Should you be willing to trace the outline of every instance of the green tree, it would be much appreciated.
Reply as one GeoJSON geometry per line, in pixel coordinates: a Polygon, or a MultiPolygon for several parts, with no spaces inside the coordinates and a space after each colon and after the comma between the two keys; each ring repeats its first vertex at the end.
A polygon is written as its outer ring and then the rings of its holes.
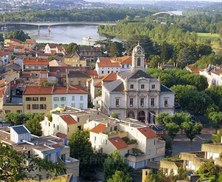
{"type": "Polygon", "coordinates": [[[111,155],[110,153],[104,163],[104,177],[105,181],[109,179],[110,177],[111,179],[113,174],[114,175],[116,171],[121,171],[125,174],[129,174],[128,173],[130,169],[128,166],[128,165],[125,159],[119,152],[120,151],[114,151],[111,155]]]}
{"type": "Polygon", "coordinates": [[[156,122],[158,122],[160,124],[166,125],[167,123],[171,123],[173,120],[172,114],[171,116],[169,113],[167,113],[162,112],[155,118],[156,122]]]}
{"type": "Polygon", "coordinates": [[[67,45],[66,44],[65,49],[67,54],[71,54],[75,53],[78,49],[78,45],[75,43],[71,43],[67,45]]]}
{"type": "Polygon", "coordinates": [[[93,170],[92,165],[93,167],[92,158],[90,157],[93,157],[93,151],[89,138],[89,131],[84,131],[78,130],[74,133],[73,133],[71,137],[69,142],[70,150],[70,156],[79,160],[80,162],[80,175],[88,176],[91,171],[93,170]]]}
{"type": "Polygon", "coordinates": [[[123,46],[122,43],[118,42],[111,42],[108,47],[108,53],[111,57],[115,57],[122,56],[122,53],[124,49],[123,50],[123,46]]]}
{"type": "Polygon", "coordinates": [[[42,128],[40,122],[41,121],[36,118],[34,118],[32,119],[27,121],[25,125],[30,132],[35,135],[40,136],[42,135],[42,128]]]}
{"type": "Polygon", "coordinates": [[[188,121],[190,122],[186,122],[182,123],[182,126],[187,137],[188,138],[189,138],[191,142],[192,142],[196,135],[200,134],[200,133],[202,129],[202,124],[198,122],[194,122],[188,121]]]}
{"type": "Polygon", "coordinates": [[[222,167],[219,166],[214,164],[214,162],[211,158],[210,160],[208,160],[200,166],[200,167],[197,172],[200,176],[200,180],[204,181],[217,182],[218,179],[221,174],[222,168],[222,167]]]}
{"type": "Polygon", "coordinates": [[[181,68],[183,68],[187,65],[195,62],[197,58],[196,54],[190,49],[185,47],[183,48],[179,51],[178,56],[176,60],[177,66],[181,68]]]}
{"type": "Polygon", "coordinates": [[[22,30],[17,30],[9,32],[6,36],[8,38],[12,38],[17,39],[23,42],[27,39],[30,39],[29,35],[22,30]]]}
{"type": "Polygon", "coordinates": [[[19,125],[24,123],[27,119],[27,118],[24,114],[14,113],[7,113],[4,119],[5,121],[12,124],[13,125],[19,125]]]}
{"type": "Polygon", "coordinates": [[[213,128],[217,130],[219,127],[220,129],[220,127],[222,123],[222,112],[211,112],[210,114],[209,112],[208,118],[210,121],[213,128]]]}
{"type": "Polygon", "coordinates": [[[106,181],[109,182],[132,182],[132,179],[128,174],[124,174],[122,171],[118,171],[118,170],[112,175],[113,176],[106,181]]]}
{"type": "Polygon", "coordinates": [[[168,133],[168,134],[171,138],[173,140],[178,132],[180,127],[175,123],[173,122],[169,122],[171,123],[166,123],[165,127],[168,133]]]}
{"type": "Polygon", "coordinates": [[[218,133],[213,134],[212,137],[214,143],[221,143],[222,131],[222,129],[221,129],[216,132],[218,133]]]}
{"type": "Polygon", "coordinates": [[[149,68],[157,68],[160,63],[162,62],[160,58],[160,56],[156,55],[152,56],[150,56],[149,63],[149,68]]]}
{"type": "Polygon", "coordinates": [[[23,161],[24,159],[24,155],[20,154],[17,153],[11,146],[5,145],[4,145],[0,143],[0,179],[4,181],[17,181],[26,177],[25,173],[27,169],[27,167],[24,163],[23,161]]]}

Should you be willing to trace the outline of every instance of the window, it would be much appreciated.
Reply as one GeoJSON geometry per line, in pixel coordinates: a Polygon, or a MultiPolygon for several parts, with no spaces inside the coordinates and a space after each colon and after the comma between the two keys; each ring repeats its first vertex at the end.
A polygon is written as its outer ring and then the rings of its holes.
{"type": "Polygon", "coordinates": [[[72,96],[72,100],[74,101],[75,100],[75,96],[72,96]]]}
{"type": "Polygon", "coordinates": [[[38,101],[38,97],[33,97],[33,101],[38,101]]]}
{"type": "Polygon", "coordinates": [[[59,125],[57,125],[57,130],[59,130],[59,125]]]}
{"type": "Polygon", "coordinates": [[[32,104],[32,109],[39,109],[39,105],[37,104],[32,104]]]}
{"type": "Polygon", "coordinates": [[[75,109],[75,103],[71,103],[71,107],[74,107],[75,109]]]}
{"type": "Polygon", "coordinates": [[[59,101],[59,97],[55,97],[54,96],[53,101],[59,101]]]}
{"type": "Polygon", "coordinates": [[[137,66],[141,66],[141,58],[139,58],[141,57],[137,58],[137,66]]]}
{"type": "Polygon", "coordinates": [[[104,71],[101,71],[102,74],[104,74],[104,71]]]}
{"type": "Polygon", "coordinates": [[[5,110],[5,114],[10,113],[12,111],[10,110],[5,110]]]}
{"type": "Polygon", "coordinates": [[[143,107],[144,107],[144,98],[141,98],[140,101],[140,106],[143,107]]]}
{"type": "Polygon", "coordinates": [[[27,104],[27,110],[30,110],[31,109],[30,104],[27,104]]]}
{"type": "Polygon", "coordinates": [[[153,98],[151,98],[151,106],[154,107],[155,103],[155,99],[153,98]]]}
{"type": "Polygon", "coordinates": [[[18,110],[15,112],[19,113],[22,113],[22,110],[18,110]]]}
{"type": "Polygon", "coordinates": [[[96,135],[94,138],[94,142],[96,142],[96,135]]]}
{"type": "Polygon", "coordinates": [[[144,84],[141,84],[141,89],[144,89],[144,84]]]}
{"type": "Polygon", "coordinates": [[[130,105],[132,108],[133,104],[133,98],[130,98],[130,105]]]}
{"type": "Polygon", "coordinates": [[[134,85],[132,83],[130,86],[130,89],[134,89],[134,85]]]}
{"type": "Polygon", "coordinates": [[[166,99],[168,98],[164,99],[164,107],[167,107],[168,105],[168,99],[166,99]]]}
{"type": "Polygon", "coordinates": [[[82,101],[83,100],[83,96],[80,96],[80,100],[82,101]]]}
{"type": "Polygon", "coordinates": [[[83,110],[83,103],[81,103],[79,105],[81,110],[82,108],[83,110]]]}
{"type": "Polygon", "coordinates": [[[40,97],[40,101],[46,101],[46,97],[40,97]]]}
{"type": "Polygon", "coordinates": [[[53,128],[55,128],[55,124],[53,124],[53,128]]]}
{"type": "Polygon", "coordinates": [[[26,101],[32,101],[32,98],[30,97],[26,97],[26,101]]]}
{"type": "Polygon", "coordinates": [[[151,88],[154,89],[155,89],[155,84],[153,84],[151,88]]]}
{"type": "Polygon", "coordinates": [[[78,81],[78,85],[81,85],[81,81],[78,81]]]}
{"type": "Polygon", "coordinates": [[[43,109],[45,110],[46,108],[46,104],[40,104],[40,109],[44,110],[43,109]]]}
{"type": "Polygon", "coordinates": [[[66,101],[66,97],[60,97],[60,101],[66,101]]]}
{"type": "Polygon", "coordinates": [[[77,121],[78,123],[80,121],[78,116],[77,121]]]}
{"type": "Polygon", "coordinates": [[[64,107],[66,105],[62,104],[61,103],[61,107],[64,107]]]}
{"type": "Polygon", "coordinates": [[[116,107],[119,107],[119,99],[117,97],[116,102],[116,107]]]}
{"type": "Polygon", "coordinates": [[[54,104],[54,108],[57,108],[58,106],[58,104],[54,104]]]}

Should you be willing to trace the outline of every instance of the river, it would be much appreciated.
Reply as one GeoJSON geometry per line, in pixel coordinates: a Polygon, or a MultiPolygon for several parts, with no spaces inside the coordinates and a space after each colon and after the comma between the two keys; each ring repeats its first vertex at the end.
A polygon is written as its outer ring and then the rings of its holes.
{"type": "Polygon", "coordinates": [[[30,37],[34,39],[39,43],[61,43],[65,44],[73,42],[78,44],[81,45],[92,45],[94,42],[83,41],[82,39],[83,37],[87,38],[88,37],[92,38],[92,40],[102,40],[106,38],[104,37],[99,35],[97,31],[98,27],[98,25],[80,24],[77,24],[73,25],[68,25],[54,26],[50,27],[50,31],[49,33],[48,27],[44,26],[40,27],[40,31],[39,33],[37,27],[27,27],[23,26],[22,28],[24,32],[28,33],[30,37]]]}

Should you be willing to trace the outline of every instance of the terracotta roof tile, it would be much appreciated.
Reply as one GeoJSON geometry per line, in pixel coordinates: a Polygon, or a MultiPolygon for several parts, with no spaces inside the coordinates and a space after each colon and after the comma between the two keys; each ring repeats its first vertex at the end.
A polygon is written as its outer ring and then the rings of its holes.
{"type": "Polygon", "coordinates": [[[60,146],[60,144],[56,143],[57,144],[53,144],[52,147],[55,148],[59,148],[60,146]]]}
{"type": "Polygon", "coordinates": [[[4,94],[5,90],[5,87],[1,87],[3,88],[0,88],[0,98],[2,98],[4,94]]]}
{"type": "Polygon", "coordinates": [[[23,61],[23,65],[43,65],[48,66],[49,64],[48,59],[40,58],[24,58],[23,61]]]}
{"type": "Polygon", "coordinates": [[[100,81],[96,83],[95,82],[94,87],[98,88],[102,87],[102,82],[100,81]]]}
{"type": "Polygon", "coordinates": [[[62,138],[67,138],[67,135],[63,133],[59,132],[55,134],[57,135],[55,136],[62,138]]]}
{"type": "Polygon", "coordinates": [[[129,146],[119,137],[113,137],[115,138],[110,138],[109,141],[114,145],[116,149],[121,149],[126,148],[129,146]]]}
{"type": "Polygon", "coordinates": [[[60,116],[67,124],[68,125],[76,124],[78,122],[70,115],[62,115],[60,116]]]}
{"type": "Polygon", "coordinates": [[[110,73],[106,75],[105,75],[103,79],[101,79],[105,82],[109,82],[113,81],[117,79],[117,73],[110,73]]]}
{"type": "Polygon", "coordinates": [[[74,86],[72,86],[68,87],[68,90],[67,87],[56,87],[54,89],[53,94],[88,94],[88,90],[87,92],[85,89],[78,85],[74,86]]]}
{"type": "Polygon", "coordinates": [[[9,53],[7,52],[0,51],[0,55],[1,57],[9,55],[9,53]]]}
{"type": "Polygon", "coordinates": [[[120,67],[120,66],[119,62],[112,62],[111,58],[101,57],[100,59],[99,57],[99,61],[98,63],[97,61],[98,67],[120,67]]]}
{"type": "Polygon", "coordinates": [[[26,86],[25,90],[23,94],[26,95],[48,95],[52,94],[52,92],[53,86],[46,86],[48,87],[40,86],[26,86]]]}
{"type": "Polygon", "coordinates": [[[118,62],[122,64],[130,64],[131,66],[132,62],[132,57],[130,56],[125,56],[121,57],[118,57],[111,60],[118,62]]]}
{"type": "Polygon", "coordinates": [[[88,75],[93,76],[98,76],[98,75],[96,71],[96,70],[87,69],[86,72],[88,75]]]}
{"type": "Polygon", "coordinates": [[[139,131],[147,138],[154,138],[158,137],[155,132],[151,129],[147,127],[142,127],[144,128],[138,128],[139,131]]]}
{"type": "Polygon", "coordinates": [[[90,130],[90,132],[97,133],[98,134],[106,130],[107,128],[105,124],[98,124],[98,125],[94,127],[94,128],[90,130]]]}

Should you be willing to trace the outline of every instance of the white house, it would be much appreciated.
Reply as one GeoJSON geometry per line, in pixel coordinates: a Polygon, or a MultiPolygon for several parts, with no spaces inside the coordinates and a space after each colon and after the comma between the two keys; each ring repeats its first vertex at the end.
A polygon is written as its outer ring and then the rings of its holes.
{"type": "Polygon", "coordinates": [[[132,58],[132,65],[131,70],[117,73],[117,80],[102,85],[102,101],[101,110],[108,114],[117,113],[120,119],[128,117],[133,118],[144,121],[154,122],[154,116],[159,114],[159,112],[165,112],[173,114],[174,112],[174,93],[168,88],[161,84],[159,80],[152,77],[144,71],[145,63],[144,64],[145,56],[143,48],[139,44],[133,49],[132,58]]]}
{"type": "Polygon", "coordinates": [[[156,161],[160,161],[164,157],[165,153],[165,141],[160,140],[153,130],[145,126],[141,126],[141,124],[137,123],[132,124],[129,122],[123,122],[125,121],[120,122],[116,120],[107,119],[105,120],[96,121],[91,121],[85,124],[84,127],[90,130],[90,141],[94,150],[100,151],[107,154],[113,153],[117,149],[123,157],[124,156],[128,162],[129,166],[130,166],[136,169],[143,168],[151,162],[156,161]]]}
{"type": "Polygon", "coordinates": [[[62,107],[66,106],[71,107],[82,109],[87,109],[88,107],[88,92],[81,87],[79,86],[71,86],[67,87],[58,87],[54,89],[52,96],[52,109],[54,109],[58,107],[62,107]]]}
{"type": "Polygon", "coordinates": [[[8,64],[9,60],[9,53],[1,51],[0,52],[0,61],[2,61],[2,65],[4,65],[8,64]]]}

